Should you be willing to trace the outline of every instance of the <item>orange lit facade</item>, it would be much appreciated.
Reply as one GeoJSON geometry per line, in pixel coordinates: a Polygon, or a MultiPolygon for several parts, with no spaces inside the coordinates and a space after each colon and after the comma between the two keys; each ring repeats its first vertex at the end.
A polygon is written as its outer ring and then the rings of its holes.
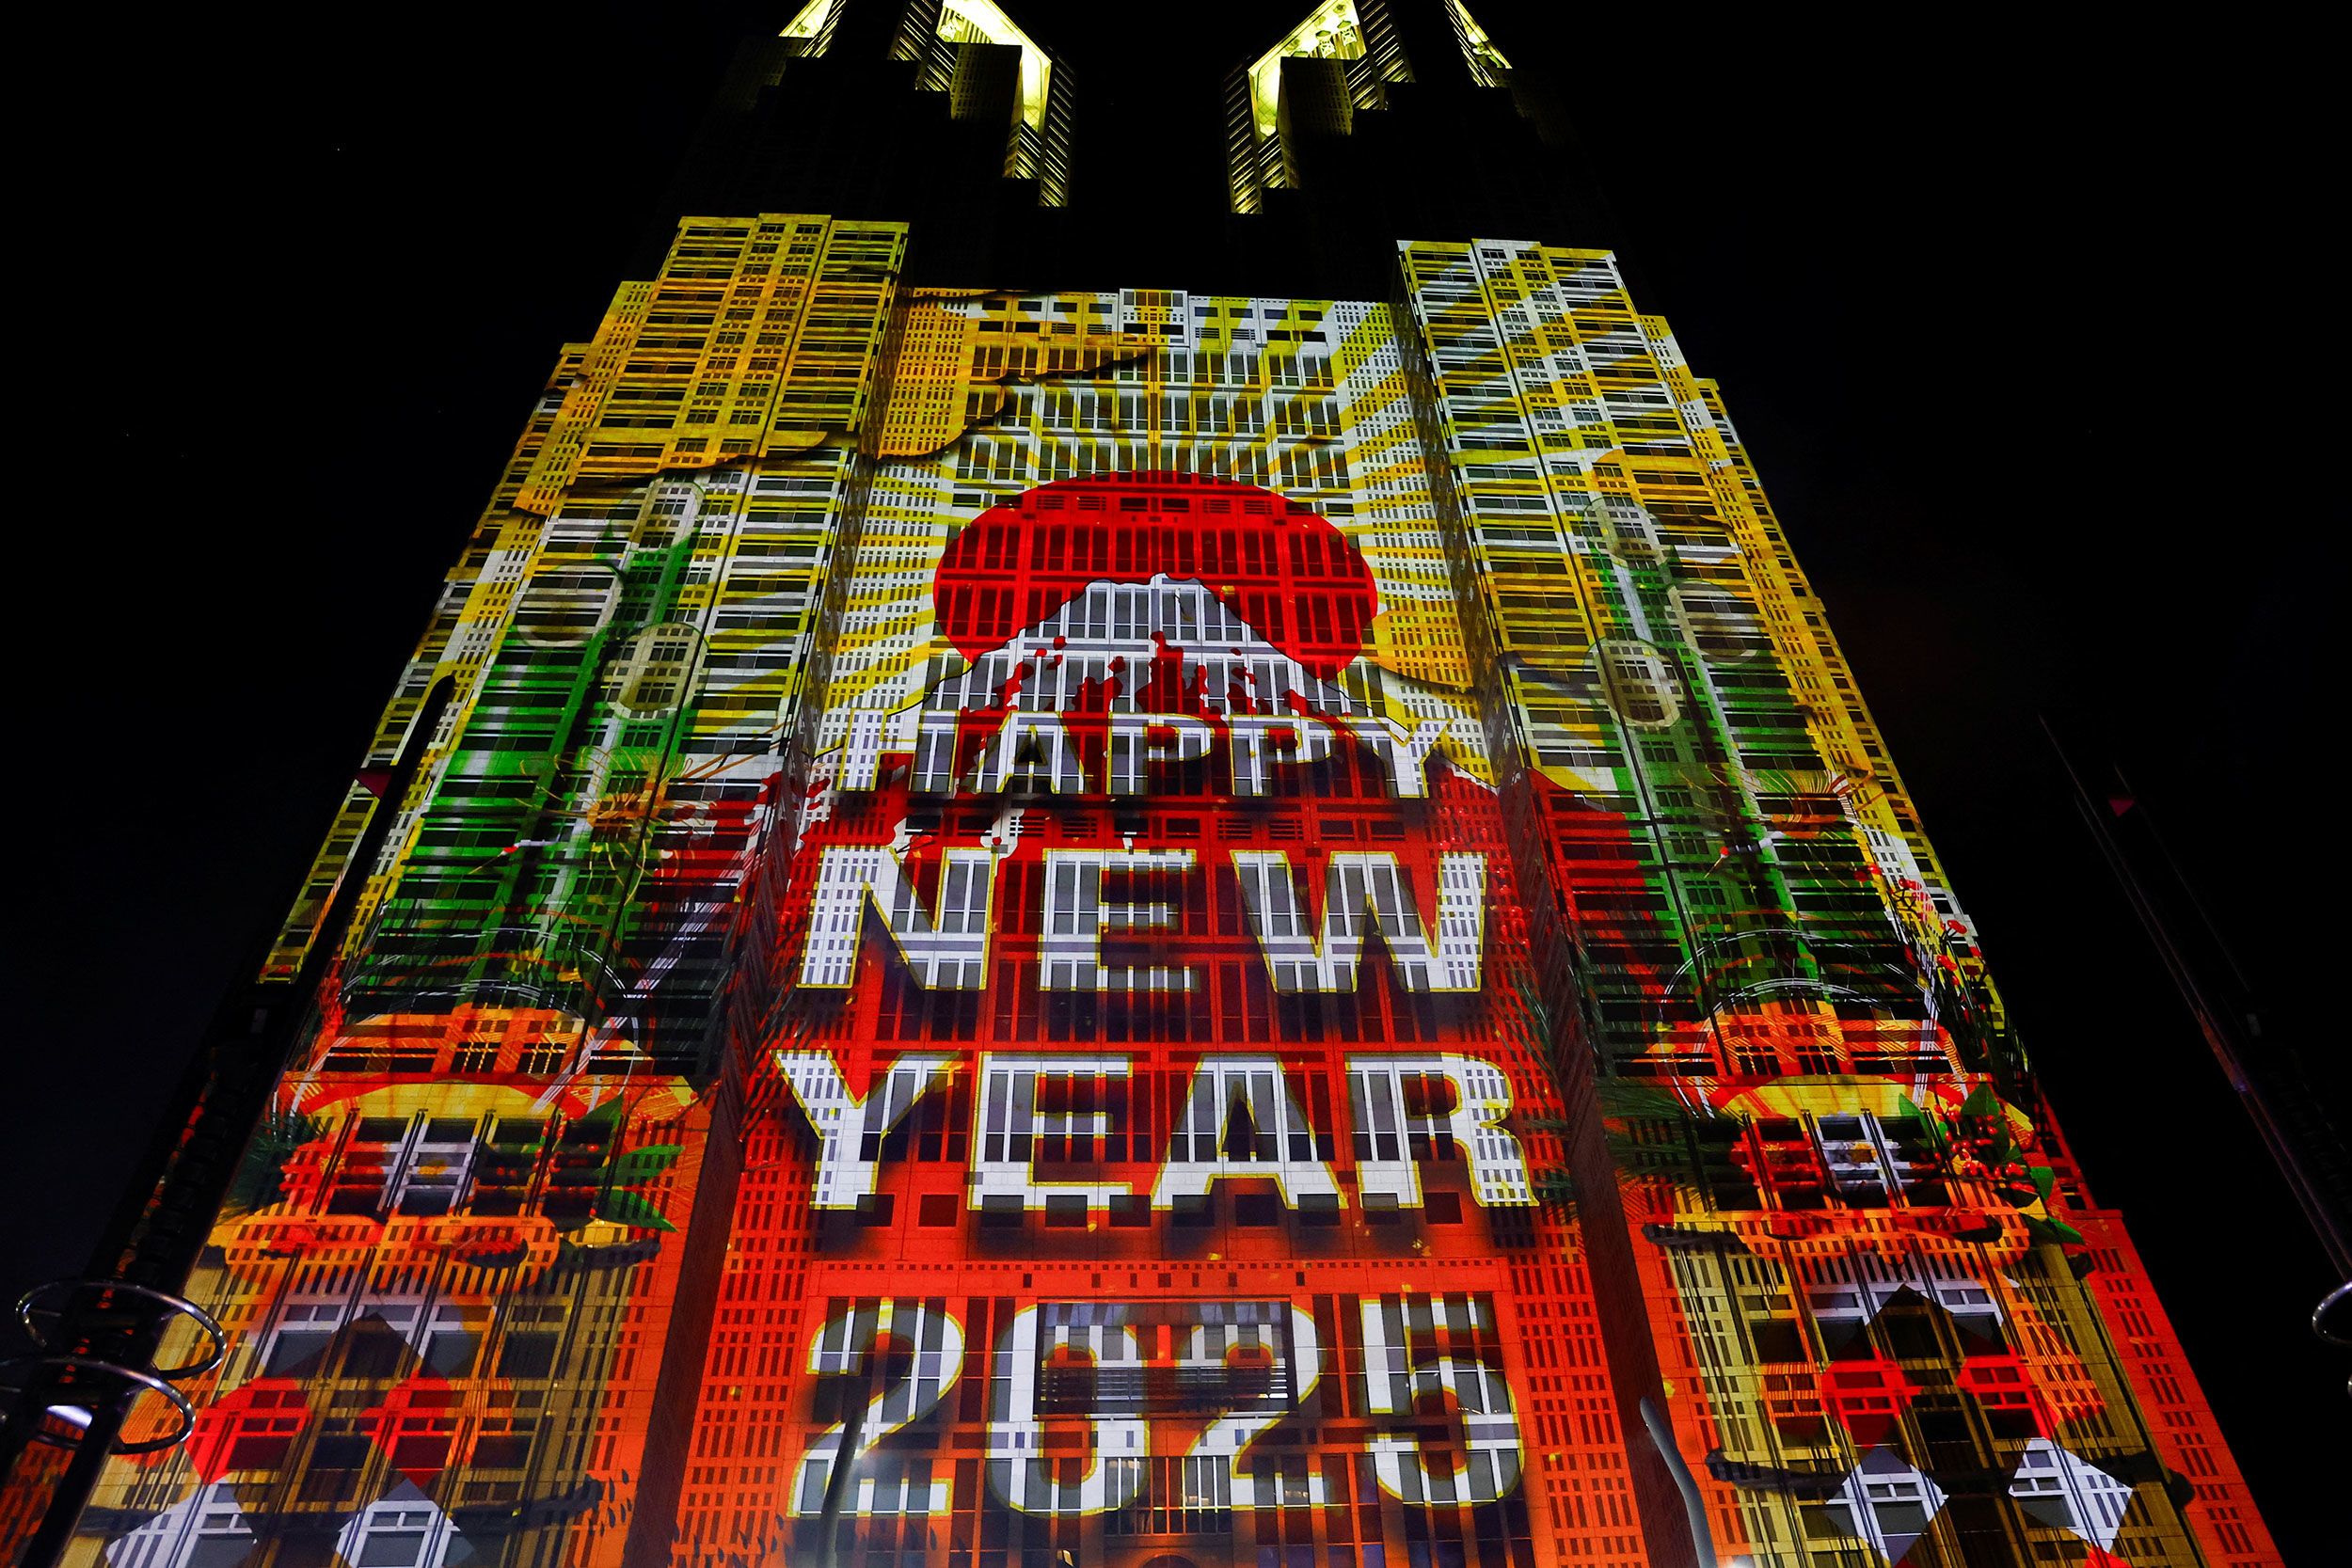
{"type": "MultiPolygon", "coordinates": [[[[1508,240],[1401,241],[1381,299],[914,286],[907,224],[769,212],[685,218],[656,277],[622,285],[592,340],[564,347],[267,962],[267,978],[327,974],[185,1292],[228,1336],[186,1443],[110,1462],[67,1560],[118,1568],[775,1565],[852,1568],[1443,1568],[2279,1563],[2119,1217],[2095,1205],[2044,1103],[1962,911],[1723,404],[1605,252],[1508,240]]],[[[1069,201],[1073,72],[991,0],[816,1],[758,55],[745,100],[772,108],[811,63],[856,30],[1044,214],[1069,201]]],[[[1426,83],[1436,36],[1481,92],[1511,87],[1510,62],[1457,3],[1413,34],[1381,0],[1329,0],[1227,84],[1232,210],[1279,209],[1332,142],[1426,83]]]]}
{"type": "Polygon", "coordinates": [[[1686,1558],[1694,1532],[1644,1402],[1690,1476],[1720,1561],[2262,1563],[2278,1561],[2114,1216],[2092,1207],[2005,1024],[1974,941],[1722,408],[1601,254],[1501,242],[1403,245],[1394,302],[922,292],[893,282],[904,230],[796,214],[687,221],[660,277],[623,288],[595,341],[569,347],[384,722],[389,758],[431,681],[458,684],[384,859],[354,869],[339,832],[274,961],[294,965],[337,878],[367,875],[364,906],[189,1291],[230,1334],[190,1443],[112,1466],[74,1548],[89,1563],[500,1562],[1651,1563],[1686,1558]]]}

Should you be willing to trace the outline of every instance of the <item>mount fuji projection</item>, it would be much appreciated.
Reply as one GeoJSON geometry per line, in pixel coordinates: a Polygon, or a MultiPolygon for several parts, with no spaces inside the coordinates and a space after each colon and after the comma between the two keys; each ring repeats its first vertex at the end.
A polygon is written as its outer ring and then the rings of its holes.
{"type": "MultiPolygon", "coordinates": [[[[1142,583],[1094,579],[1045,616],[928,689],[917,715],[912,789],[929,793],[1145,793],[1151,764],[1207,758],[1219,736],[1229,741],[1233,795],[1269,794],[1273,769],[1330,756],[1335,737],[1352,737],[1375,757],[1398,799],[1425,799],[1435,752],[1449,726],[1469,721],[1418,684],[1359,659],[1328,679],[1264,635],[1204,583],[1160,574],[1142,583]],[[1407,724],[1383,711],[1393,701],[1413,716],[1407,724]]],[[[853,731],[838,787],[870,787],[882,744],[880,723],[853,731]]]]}

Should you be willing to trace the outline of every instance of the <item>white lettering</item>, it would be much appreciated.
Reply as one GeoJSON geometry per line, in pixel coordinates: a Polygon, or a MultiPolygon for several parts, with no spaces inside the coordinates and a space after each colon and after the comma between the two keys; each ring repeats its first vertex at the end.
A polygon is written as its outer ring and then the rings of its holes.
{"type": "Polygon", "coordinates": [[[1367,1206],[1420,1207],[1422,1200],[1414,1146],[1449,1136],[1466,1155],[1475,1198],[1482,1206],[1530,1206],[1535,1201],[1522,1148],[1502,1124],[1513,1107],[1509,1078],[1491,1062],[1454,1053],[1421,1055],[1352,1055],[1347,1062],[1358,1181],[1367,1206]],[[1428,1090],[1430,1079],[1440,1079],[1451,1088],[1451,1105],[1443,1109],[1414,1101],[1415,1094],[1428,1090]]]}
{"type": "Polygon", "coordinates": [[[1106,788],[1115,796],[1146,794],[1152,762],[1187,762],[1208,755],[1216,735],[1213,725],[1196,717],[1172,714],[1115,713],[1110,720],[1106,788]]]}
{"type": "Polygon", "coordinates": [[[1328,756],[1333,735],[1328,726],[1315,720],[1294,717],[1266,717],[1233,715],[1229,721],[1232,791],[1236,796],[1254,797],[1270,793],[1271,768],[1277,764],[1302,765],[1328,756]]]}
{"type": "Polygon", "coordinates": [[[1112,1197],[1132,1196],[1125,1182],[1039,1182],[1034,1174],[1037,1142],[1041,1136],[1089,1140],[1108,1135],[1113,1130],[1108,1108],[1099,1108],[1108,1079],[1128,1077],[1130,1066],[1126,1057],[984,1053],[979,1062],[979,1089],[976,1099],[969,1206],[975,1209],[1044,1210],[1055,1196],[1076,1197],[1090,1211],[1107,1211],[1112,1197]],[[1054,1083],[1066,1100],[1060,1108],[1041,1105],[1041,1088],[1054,1083]],[[1081,1097],[1096,1100],[1096,1106],[1078,1106],[1081,1097]]]}
{"type": "Polygon", "coordinates": [[[1372,934],[1380,936],[1401,989],[1416,992],[1470,992],[1479,989],[1483,957],[1486,856],[1477,852],[1446,853],[1439,858],[1437,942],[1433,949],[1406,879],[1392,852],[1345,852],[1328,857],[1320,936],[1311,929],[1284,852],[1233,851],[1245,908],[1278,993],[1355,991],[1363,951],[1372,934]]]}
{"type": "Polygon", "coordinates": [[[1194,990],[1194,972],[1181,966],[1107,966],[1102,961],[1101,942],[1105,932],[1128,932],[1173,926],[1174,909],[1166,903],[1135,904],[1104,902],[1102,886],[1105,874],[1191,870],[1196,855],[1188,849],[1139,851],[1047,849],[1044,858],[1045,901],[1041,942],[1041,990],[1068,991],[1160,991],[1194,990]]]}
{"type": "Polygon", "coordinates": [[[1423,799],[1428,795],[1427,760],[1444,735],[1446,724],[1442,719],[1426,719],[1411,729],[1383,715],[1377,721],[1389,735],[1366,736],[1369,747],[1389,768],[1395,796],[1404,799],[1423,799]]]}
{"type": "Polygon", "coordinates": [[[899,956],[917,984],[927,989],[980,990],[984,985],[996,862],[985,848],[945,850],[936,914],[926,914],[898,856],[885,846],[825,846],[821,856],[799,979],[803,986],[845,990],[854,981],[868,901],[881,913],[899,956]]]}
{"type": "Polygon", "coordinates": [[[1272,1178],[1289,1208],[1339,1207],[1344,1202],[1330,1166],[1317,1157],[1314,1130],[1286,1083],[1280,1059],[1270,1055],[1205,1057],[1197,1068],[1175,1122],[1168,1155],[1154,1186],[1153,1208],[1172,1210],[1178,1197],[1206,1196],[1216,1181],[1231,1178],[1272,1178]],[[1247,1111],[1247,1139],[1233,1137],[1232,1119],[1236,1105],[1247,1111]]]}
{"type": "Polygon", "coordinates": [[[860,1197],[875,1195],[882,1144],[889,1132],[926,1093],[946,1083],[956,1058],[943,1054],[908,1054],[898,1057],[877,1086],[862,1099],[850,1092],[831,1053],[813,1051],[778,1051],[775,1063],[820,1143],[811,1202],[818,1209],[852,1209],[860,1197]]]}

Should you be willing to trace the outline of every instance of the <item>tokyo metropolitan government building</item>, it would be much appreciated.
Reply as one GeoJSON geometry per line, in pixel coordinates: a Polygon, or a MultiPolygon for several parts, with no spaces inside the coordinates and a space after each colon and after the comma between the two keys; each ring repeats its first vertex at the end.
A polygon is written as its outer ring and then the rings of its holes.
{"type": "Polygon", "coordinates": [[[739,53],[674,192],[675,238],[558,358],[262,972],[226,1013],[103,1277],[50,1301],[86,1325],[3,1515],[25,1559],[116,1568],[1963,1568],[2280,1562],[2120,1219],[2092,1199],[2005,1016],[1975,938],[1718,392],[1630,294],[1558,114],[1460,0],[1328,0],[1200,97],[1222,115],[1229,257],[1194,292],[1160,271],[1148,223],[1083,238],[1105,267],[1080,277],[1073,149],[1087,83],[995,0],[818,0],[739,53]],[[1506,151],[1475,178],[1431,161],[1469,135],[1506,151]]]}

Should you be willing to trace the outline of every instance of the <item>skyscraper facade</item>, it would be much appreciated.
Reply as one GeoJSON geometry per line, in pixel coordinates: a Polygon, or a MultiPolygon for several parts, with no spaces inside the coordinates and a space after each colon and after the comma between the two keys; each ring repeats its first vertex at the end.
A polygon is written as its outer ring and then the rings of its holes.
{"type": "MultiPolygon", "coordinates": [[[[566,347],[459,562],[262,977],[309,996],[152,1365],[216,1363],[135,1408],[66,1559],[118,1566],[766,1563],[945,1568],[1651,1564],[2265,1564],[2279,1561],[2117,1216],[2096,1205],[2050,1117],[1960,908],[1723,404],[1605,251],[1528,239],[1392,235],[1368,298],[917,281],[920,221],[726,209],[683,219],[653,276],[622,285],[592,339],[566,347]]],[[[1069,198],[1072,72],[988,0],[889,9],[817,2],[738,73],[726,156],[760,167],[795,87],[855,38],[961,136],[990,181],[953,199],[1049,214],[1069,198]]],[[[1253,218],[1279,208],[1450,64],[1490,113],[1539,129],[1500,49],[1464,8],[1330,0],[1229,82],[1231,203],[1253,218]]]]}

